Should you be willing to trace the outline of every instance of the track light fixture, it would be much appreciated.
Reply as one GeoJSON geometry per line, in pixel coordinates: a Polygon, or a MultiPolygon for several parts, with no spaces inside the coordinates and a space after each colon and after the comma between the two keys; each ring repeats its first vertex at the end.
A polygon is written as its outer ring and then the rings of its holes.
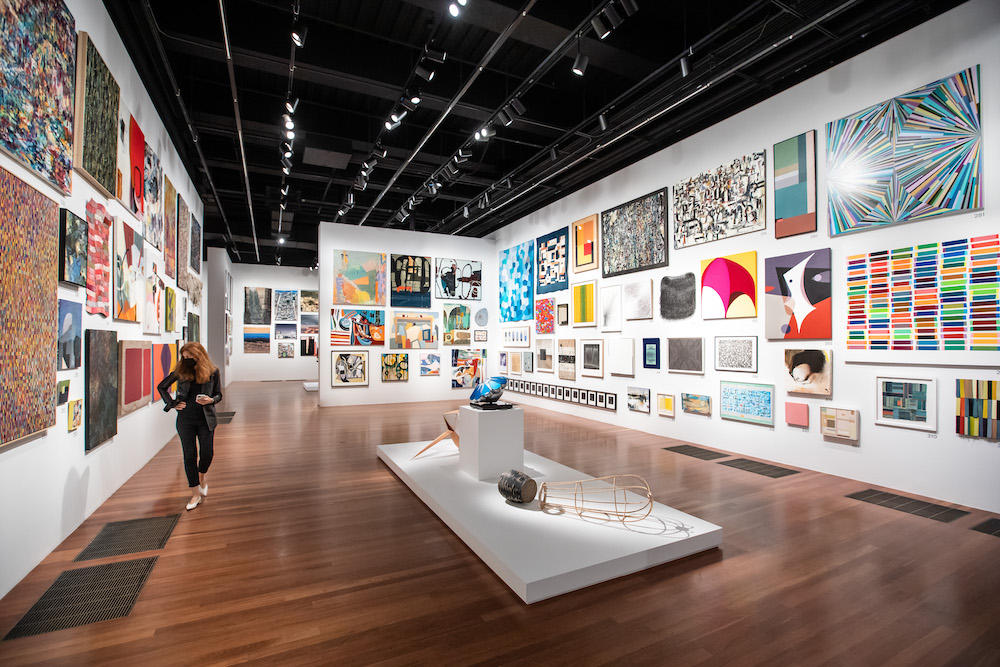
{"type": "Polygon", "coordinates": [[[555,161],[558,159],[558,153],[556,148],[552,147],[549,152],[550,156],[550,160],[555,161]]]}
{"type": "Polygon", "coordinates": [[[282,200],[279,205],[279,206],[282,211],[286,210],[287,202],[283,200],[282,200]]]}
{"type": "Polygon", "coordinates": [[[572,72],[578,76],[584,76],[587,67],[589,63],[589,57],[582,53],[581,46],[581,35],[578,35],[577,43],[578,51],[572,67],[572,72]]]}
{"type": "Polygon", "coordinates": [[[460,148],[457,154],[453,158],[456,164],[461,164],[467,161],[472,155],[472,151],[467,151],[463,148],[460,148]]]}
{"type": "Polygon", "coordinates": [[[408,97],[411,104],[416,105],[421,104],[422,98],[419,88],[414,90],[405,92],[405,96],[408,97]]]}
{"type": "Polygon", "coordinates": [[[401,123],[398,121],[387,120],[384,125],[385,125],[386,130],[391,131],[398,127],[401,123]]]}
{"type": "Polygon", "coordinates": [[[497,119],[502,125],[506,127],[511,125],[513,121],[512,117],[504,110],[502,108],[497,114],[497,119]]]}
{"type": "Polygon", "coordinates": [[[449,12],[451,16],[457,18],[460,14],[461,10],[457,2],[452,2],[449,6],[449,12]]]}
{"type": "Polygon", "coordinates": [[[383,148],[380,143],[376,143],[375,149],[374,150],[373,155],[378,157],[385,158],[387,155],[387,149],[383,148]]]}
{"type": "Polygon", "coordinates": [[[444,63],[447,57],[447,52],[436,50],[426,45],[424,47],[424,56],[430,60],[439,63],[444,63]]]}
{"type": "Polygon", "coordinates": [[[511,100],[509,105],[516,112],[518,116],[523,116],[526,112],[526,108],[522,102],[517,98],[511,100]]]}
{"type": "Polygon", "coordinates": [[[405,109],[401,111],[394,111],[390,114],[390,118],[393,123],[397,123],[401,122],[403,118],[407,115],[407,111],[405,109]]]}
{"type": "Polygon", "coordinates": [[[458,169],[449,162],[445,167],[445,171],[448,176],[452,178],[456,177],[460,173],[458,169]]]}
{"type": "Polygon", "coordinates": [[[291,168],[287,166],[282,167],[282,171],[286,176],[290,175],[291,168]]]}
{"type": "Polygon", "coordinates": [[[295,98],[294,101],[290,99],[286,99],[285,105],[286,111],[290,114],[294,113],[296,110],[299,102],[299,98],[295,98]]]}
{"type": "Polygon", "coordinates": [[[282,196],[287,196],[290,188],[290,184],[285,184],[281,189],[280,191],[282,196]]]}
{"type": "Polygon", "coordinates": [[[284,244],[285,242],[285,237],[281,236],[279,236],[278,239],[278,243],[280,244],[284,244]]]}
{"type": "Polygon", "coordinates": [[[285,131],[285,137],[290,141],[294,139],[295,135],[294,131],[293,131],[289,129],[285,131]]]}
{"type": "Polygon", "coordinates": [[[434,183],[428,183],[426,186],[428,192],[430,196],[436,196],[438,192],[438,189],[434,183]]]}
{"type": "Polygon", "coordinates": [[[282,115],[285,128],[289,130],[294,129],[294,121],[291,116],[287,113],[282,115]]]}
{"type": "Polygon", "coordinates": [[[400,104],[406,112],[414,111],[416,107],[406,96],[400,97],[400,104]]]}
{"type": "Polygon", "coordinates": [[[338,210],[338,214],[340,217],[344,217],[347,213],[347,209],[343,207],[338,210]]]}
{"type": "Polygon", "coordinates": [[[689,59],[693,54],[693,48],[689,48],[688,53],[681,57],[679,64],[682,78],[686,78],[690,74],[691,70],[691,64],[689,59]]]}
{"type": "Polygon", "coordinates": [[[603,40],[611,33],[611,29],[605,26],[605,25],[599,16],[595,16],[591,21],[592,26],[599,39],[603,40]]]}
{"type": "Polygon", "coordinates": [[[355,198],[353,193],[352,192],[348,192],[347,199],[347,205],[353,207],[355,204],[355,198]]]}
{"type": "Polygon", "coordinates": [[[289,169],[292,167],[292,163],[290,159],[286,157],[282,157],[281,160],[281,164],[285,167],[289,169]]]}
{"type": "Polygon", "coordinates": [[[606,117],[604,113],[598,115],[598,120],[601,132],[606,132],[608,128],[608,122],[606,117]]]}
{"type": "Polygon", "coordinates": [[[378,163],[377,158],[372,157],[362,162],[363,170],[370,172],[378,163]]]}
{"type": "Polygon", "coordinates": [[[303,26],[299,27],[295,24],[293,24],[291,38],[294,45],[299,48],[304,47],[308,30],[308,26],[303,26]]]}
{"type": "Polygon", "coordinates": [[[638,6],[635,0],[621,0],[621,5],[627,16],[630,17],[635,14],[638,10],[638,6]]]}
{"type": "Polygon", "coordinates": [[[463,207],[463,217],[467,219],[470,217],[469,207],[467,205],[463,207]]]}
{"type": "Polygon", "coordinates": [[[415,73],[423,79],[428,82],[432,81],[435,75],[435,71],[429,69],[418,63],[415,68],[415,73]]]}
{"type": "Polygon", "coordinates": [[[603,14],[611,25],[612,29],[617,29],[622,24],[623,20],[612,3],[605,8],[603,14]]]}
{"type": "Polygon", "coordinates": [[[282,156],[286,158],[291,158],[294,154],[291,143],[287,142],[283,142],[281,150],[282,156]]]}

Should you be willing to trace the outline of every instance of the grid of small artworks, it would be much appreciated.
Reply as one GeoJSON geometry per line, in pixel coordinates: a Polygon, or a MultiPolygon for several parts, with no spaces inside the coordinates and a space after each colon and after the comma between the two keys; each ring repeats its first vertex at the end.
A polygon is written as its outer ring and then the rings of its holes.
{"type": "Polygon", "coordinates": [[[847,348],[855,350],[891,350],[996,351],[1000,349],[1000,235],[984,236],[848,256],[848,317],[847,348]]]}
{"type": "Polygon", "coordinates": [[[505,388],[507,391],[546,398],[559,401],[614,411],[617,411],[617,393],[591,390],[574,387],[567,387],[545,383],[520,380],[509,378],[505,388]]]}

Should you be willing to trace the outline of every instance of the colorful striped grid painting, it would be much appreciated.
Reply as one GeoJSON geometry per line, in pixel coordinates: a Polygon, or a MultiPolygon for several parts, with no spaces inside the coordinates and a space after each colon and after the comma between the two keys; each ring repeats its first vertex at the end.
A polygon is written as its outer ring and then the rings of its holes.
{"type": "Polygon", "coordinates": [[[999,351],[1000,345],[1000,235],[992,235],[848,256],[848,318],[847,347],[851,350],[999,351]]]}
{"type": "Polygon", "coordinates": [[[996,440],[1000,438],[1000,397],[998,393],[999,381],[956,379],[956,434],[996,440]]]}

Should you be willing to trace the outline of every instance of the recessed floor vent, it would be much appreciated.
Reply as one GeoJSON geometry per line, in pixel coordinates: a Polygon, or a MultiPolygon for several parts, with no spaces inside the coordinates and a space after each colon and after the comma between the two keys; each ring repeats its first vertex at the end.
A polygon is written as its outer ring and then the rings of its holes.
{"type": "Polygon", "coordinates": [[[179,514],[145,518],[107,523],[92,541],[74,560],[76,562],[162,549],[169,538],[180,516],[179,514]]]}
{"type": "Polygon", "coordinates": [[[798,473],[799,471],[757,461],[742,458],[725,461],[720,461],[719,464],[758,474],[772,478],[779,478],[798,473]]]}
{"type": "Polygon", "coordinates": [[[693,457],[704,460],[712,460],[720,458],[724,458],[731,455],[720,452],[690,445],[678,445],[680,446],[664,447],[665,450],[684,455],[693,457]]]}
{"type": "Polygon", "coordinates": [[[846,497],[889,508],[942,522],[949,522],[969,514],[969,512],[903,496],[873,489],[869,489],[847,495],[846,497]]]}
{"type": "Polygon", "coordinates": [[[1000,519],[996,518],[992,518],[973,527],[972,530],[1000,537],[1000,519]]]}

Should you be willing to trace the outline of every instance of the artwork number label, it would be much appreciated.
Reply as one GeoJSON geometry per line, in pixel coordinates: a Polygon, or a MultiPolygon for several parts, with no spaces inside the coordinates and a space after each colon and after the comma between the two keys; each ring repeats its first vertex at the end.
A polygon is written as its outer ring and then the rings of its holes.
{"type": "Polygon", "coordinates": [[[938,437],[938,435],[934,433],[930,433],[928,434],[927,435],[928,439],[937,439],[938,437]]]}
{"type": "Polygon", "coordinates": [[[974,214],[974,218],[980,218],[985,217],[985,212],[979,212],[974,214]]]}
{"type": "Polygon", "coordinates": [[[814,233],[809,236],[809,238],[815,239],[819,237],[818,233],[814,233]]]}

